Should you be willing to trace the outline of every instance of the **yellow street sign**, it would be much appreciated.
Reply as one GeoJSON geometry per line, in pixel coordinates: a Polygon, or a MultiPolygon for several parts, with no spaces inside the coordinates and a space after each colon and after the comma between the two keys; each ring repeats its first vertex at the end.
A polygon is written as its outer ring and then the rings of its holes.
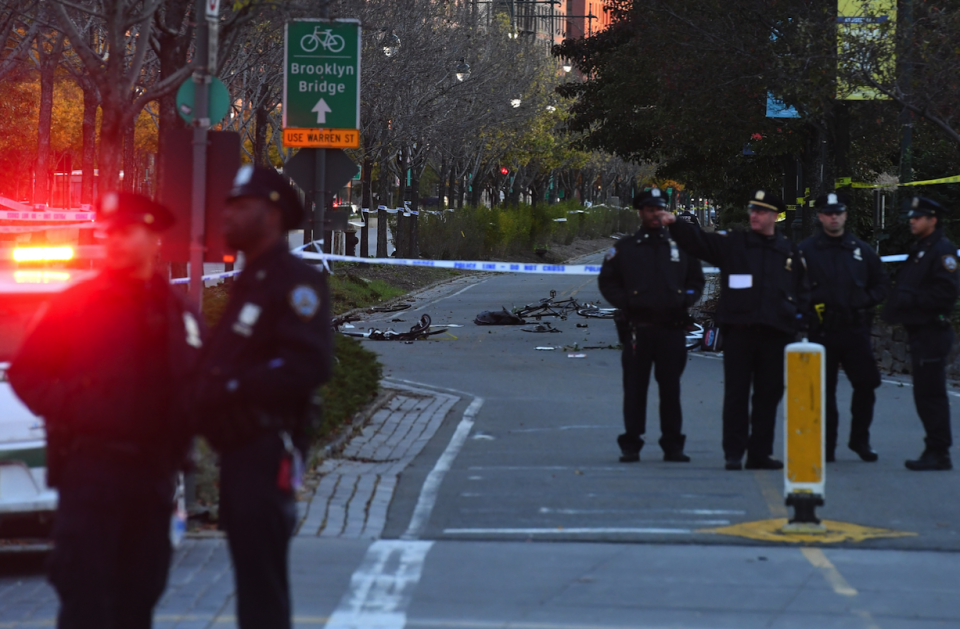
{"type": "Polygon", "coordinates": [[[359,148],[359,131],[355,129],[321,129],[299,128],[288,128],[283,130],[283,144],[287,147],[316,148],[359,148]]]}

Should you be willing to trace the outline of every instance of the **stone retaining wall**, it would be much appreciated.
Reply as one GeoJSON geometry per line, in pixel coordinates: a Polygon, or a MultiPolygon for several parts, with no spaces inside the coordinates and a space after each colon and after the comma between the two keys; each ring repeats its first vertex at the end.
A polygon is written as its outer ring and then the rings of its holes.
{"type": "MultiPolygon", "coordinates": [[[[910,373],[911,369],[909,350],[906,331],[900,326],[891,325],[878,320],[873,326],[872,333],[872,343],[875,355],[883,372],[897,374],[910,373]]],[[[960,379],[960,346],[955,342],[948,359],[947,376],[952,379],[960,379]]]]}

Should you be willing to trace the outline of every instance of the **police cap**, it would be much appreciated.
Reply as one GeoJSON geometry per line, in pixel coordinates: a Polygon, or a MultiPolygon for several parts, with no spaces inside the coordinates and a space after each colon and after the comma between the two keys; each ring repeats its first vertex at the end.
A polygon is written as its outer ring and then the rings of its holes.
{"type": "Polygon", "coordinates": [[[106,192],[99,200],[97,204],[98,220],[103,223],[106,229],[110,229],[133,224],[142,224],[152,231],[161,232],[166,230],[176,222],[173,215],[167,208],[144,195],[126,192],[106,192]]]}
{"type": "Polygon", "coordinates": [[[835,192],[831,192],[820,196],[815,200],[815,206],[818,212],[827,214],[834,213],[841,213],[847,210],[845,203],[841,200],[835,192]]]}
{"type": "Polygon", "coordinates": [[[234,179],[233,186],[228,195],[227,201],[242,197],[249,197],[260,198],[268,201],[280,209],[283,216],[284,228],[288,230],[299,227],[304,217],[304,210],[297,194],[287,180],[274,169],[248,165],[241,166],[234,179]]]}
{"type": "Polygon", "coordinates": [[[905,200],[904,205],[908,212],[908,218],[927,216],[941,217],[945,215],[947,211],[943,206],[929,198],[923,197],[915,196],[905,200]]]}
{"type": "Polygon", "coordinates": [[[779,213],[786,211],[786,207],[782,200],[774,194],[763,190],[758,190],[754,192],[748,205],[748,209],[760,211],[769,211],[779,213]]]}
{"type": "Polygon", "coordinates": [[[655,187],[650,189],[641,191],[634,196],[633,205],[635,209],[639,209],[645,206],[652,206],[665,208],[667,204],[667,200],[659,188],[655,187]]]}

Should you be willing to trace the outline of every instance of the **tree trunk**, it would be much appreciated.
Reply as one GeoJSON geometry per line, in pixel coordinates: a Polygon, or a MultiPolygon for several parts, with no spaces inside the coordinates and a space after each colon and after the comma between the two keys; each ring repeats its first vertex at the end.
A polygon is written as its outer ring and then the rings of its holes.
{"type": "MultiPolygon", "coordinates": [[[[160,79],[166,78],[187,64],[187,50],[192,39],[176,36],[191,4],[189,0],[164,0],[157,20],[173,33],[161,31],[157,32],[158,49],[156,53],[158,58],[160,69],[160,79]]],[[[177,156],[168,156],[165,135],[175,129],[185,128],[186,124],[176,111],[176,91],[160,98],[158,115],[159,121],[158,148],[155,173],[157,195],[159,202],[162,193],[163,171],[166,159],[177,159],[177,156]]]]}
{"type": "Polygon", "coordinates": [[[254,140],[253,143],[253,158],[256,165],[263,166],[268,163],[267,137],[268,119],[268,113],[266,99],[267,85],[261,84],[256,97],[254,140]]]}
{"type": "Polygon", "coordinates": [[[82,172],[81,195],[80,204],[92,204],[94,200],[95,166],[96,156],[96,119],[99,106],[99,98],[96,89],[90,81],[82,81],[81,86],[83,94],[82,147],[82,157],[81,164],[82,172]]]}
{"type": "Polygon", "coordinates": [[[41,33],[36,36],[36,42],[40,74],[40,98],[38,122],[38,142],[34,199],[34,203],[50,204],[51,198],[50,183],[51,161],[50,148],[55,71],[62,55],[64,36],[59,34],[52,43],[49,52],[45,44],[46,36],[41,33]]]}
{"type": "MultiPolygon", "coordinates": [[[[389,159],[383,159],[380,165],[379,188],[379,204],[387,208],[390,204],[390,178],[389,159]]],[[[383,210],[378,210],[377,247],[377,258],[383,258],[387,257],[387,212],[383,210]]]]}
{"type": "Polygon", "coordinates": [[[420,207],[419,203],[420,167],[413,167],[411,171],[411,201],[410,208],[413,213],[409,220],[408,257],[415,259],[419,259],[418,228],[419,211],[420,207]]]}
{"type": "Polygon", "coordinates": [[[361,212],[362,224],[360,235],[360,257],[368,257],[369,247],[369,231],[368,224],[372,209],[372,178],[373,162],[369,156],[369,146],[362,163],[362,172],[361,177],[362,181],[361,212]]]}
{"type": "Polygon", "coordinates": [[[138,192],[137,185],[137,170],[135,160],[135,124],[131,123],[124,131],[123,136],[123,172],[122,189],[126,192],[138,192]]]}

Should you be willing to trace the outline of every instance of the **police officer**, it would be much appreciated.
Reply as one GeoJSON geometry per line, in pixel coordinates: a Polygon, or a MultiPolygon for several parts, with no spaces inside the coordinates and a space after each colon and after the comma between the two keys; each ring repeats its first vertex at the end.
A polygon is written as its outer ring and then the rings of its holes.
{"type": "Polygon", "coordinates": [[[332,354],[329,299],[325,276],[288,252],[286,232],[302,223],[304,211],[294,190],[274,169],[246,166],[238,170],[223,217],[223,231],[227,245],[244,253],[245,267],[233,285],[228,305],[201,358],[200,406],[205,414],[204,433],[221,455],[221,520],[226,531],[235,573],[238,623],[241,629],[284,629],[292,626],[288,576],[288,548],[295,524],[295,494],[306,448],[305,431],[311,404],[318,387],[330,378],[332,354]]]}
{"type": "Polygon", "coordinates": [[[906,202],[911,232],[917,239],[898,273],[897,280],[882,314],[884,321],[903,325],[907,330],[911,357],[914,401],[926,433],[924,450],[919,459],[905,461],[906,468],[916,471],[953,469],[949,452],[952,442],[949,401],[947,396],[945,366],[955,338],[949,318],[958,299],[957,247],[944,236],[942,223],[947,210],[933,200],[922,197],[913,197],[906,202]]]}
{"type": "Polygon", "coordinates": [[[888,279],[878,255],[868,244],[845,230],[847,208],[834,192],[818,197],[816,205],[823,232],[803,241],[799,246],[806,262],[811,292],[810,302],[812,310],[808,315],[811,331],[810,340],[826,347],[826,461],[834,462],[837,443],[839,414],[836,397],[839,367],[841,363],[853,389],[851,408],[851,426],[848,447],[864,461],[875,462],[879,455],[871,448],[869,428],[872,423],[876,389],[882,381],[871,346],[871,332],[874,307],[884,300],[888,287],[888,279]]]}
{"type": "Polygon", "coordinates": [[[106,268],[93,278],[73,286],[54,298],[20,349],[7,375],[14,389],[30,410],[44,418],[47,432],[48,484],[60,490],[49,576],[61,600],[58,628],[134,629],[151,627],[154,607],[165,587],[171,554],[169,534],[176,475],[186,457],[191,429],[187,390],[201,343],[201,330],[197,315],[155,270],[160,233],[174,222],[170,211],[145,197],[126,193],[106,193],[100,201],[98,216],[106,231],[106,268]]]}
{"type": "Polygon", "coordinates": [[[723,441],[727,470],[741,470],[744,451],[747,451],[746,469],[782,469],[783,463],[772,458],[776,409],[783,394],[783,350],[793,339],[806,309],[807,291],[803,258],[796,246],[775,230],[778,213],[785,211],[784,203],[772,193],[758,189],[753,195],[748,206],[751,230],[707,233],[662,211],[661,218],[680,247],[693,255],[719,267],[721,272],[721,292],[716,317],[724,336],[724,374],[723,441]],[[749,408],[751,383],[753,387],[752,413],[749,408]]]}
{"type": "Polygon", "coordinates": [[[682,416],[680,400],[680,379],[686,363],[685,328],[688,318],[687,309],[700,298],[705,282],[700,264],[678,248],[657,216],[667,203],[657,187],[637,194],[633,202],[643,224],[637,233],[619,240],[608,252],[599,276],[599,288],[604,297],[621,312],[622,318],[616,322],[623,346],[622,359],[624,398],[623,406],[625,433],[618,437],[622,462],[638,462],[646,425],[647,393],[651,368],[655,366],[655,376],[659,385],[661,438],[659,442],[666,461],[687,462],[691,459],[684,453],[685,437],[682,433],[682,416]]]}
{"type": "Polygon", "coordinates": [[[685,209],[677,215],[678,219],[694,225],[700,228],[700,223],[695,213],[688,209],[685,209]]]}

